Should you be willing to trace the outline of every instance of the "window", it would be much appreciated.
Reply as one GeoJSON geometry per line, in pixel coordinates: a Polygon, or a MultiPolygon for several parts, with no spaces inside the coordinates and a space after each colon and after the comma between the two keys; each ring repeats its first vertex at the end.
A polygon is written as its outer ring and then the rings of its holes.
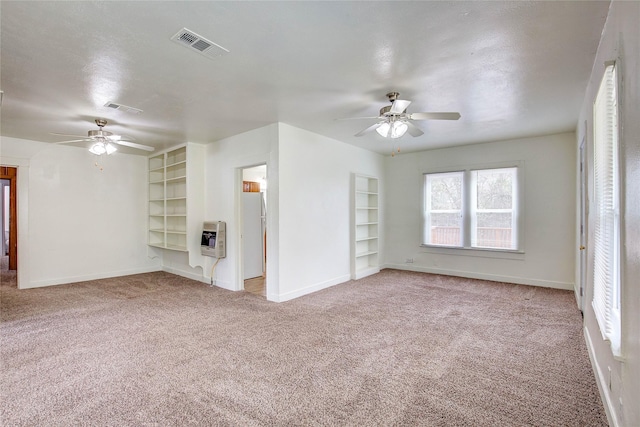
{"type": "Polygon", "coordinates": [[[594,103],[594,116],[593,121],[594,137],[594,263],[593,275],[594,285],[593,307],[603,338],[610,341],[613,355],[621,356],[620,339],[621,326],[620,317],[620,230],[618,148],[617,105],[616,83],[617,79],[615,65],[609,65],[606,69],[594,103]]]}
{"type": "Polygon", "coordinates": [[[462,171],[425,174],[425,194],[423,244],[433,246],[503,250],[518,250],[518,211],[518,167],[490,169],[471,169],[462,171]]]}
{"type": "Polygon", "coordinates": [[[517,233],[515,209],[516,193],[516,168],[504,168],[500,169],[476,170],[471,172],[471,247],[483,248],[517,249],[516,239],[517,233]]]}
{"type": "Polygon", "coordinates": [[[450,246],[462,246],[462,194],[463,172],[452,172],[448,173],[430,174],[425,175],[426,199],[425,219],[426,223],[423,243],[435,245],[450,246]]]}

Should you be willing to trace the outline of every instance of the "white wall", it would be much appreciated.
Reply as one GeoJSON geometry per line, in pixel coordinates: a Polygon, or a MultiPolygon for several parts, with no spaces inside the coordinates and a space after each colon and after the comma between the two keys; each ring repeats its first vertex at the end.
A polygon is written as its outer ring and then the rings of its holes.
{"type": "MultiPolygon", "coordinates": [[[[242,169],[261,164],[267,164],[267,300],[284,301],[349,280],[350,274],[350,185],[352,172],[383,177],[383,159],[381,155],[281,123],[271,125],[212,143],[206,146],[204,195],[205,201],[204,220],[221,220],[227,223],[227,255],[215,268],[214,281],[216,285],[231,290],[243,290],[240,244],[240,209],[242,169]]],[[[164,251],[163,269],[209,283],[213,259],[206,259],[202,271],[188,265],[186,254],[164,251]]]]}
{"type": "MultiPolygon", "coordinates": [[[[204,208],[203,221],[226,221],[227,256],[219,262],[214,271],[214,285],[231,290],[243,290],[240,249],[238,242],[240,238],[240,206],[242,175],[241,168],[267,163],[268,199],[269,210],[267,220],[268,237],[267,242],[267,274],[268,292],[277,296],[278,272],[278,208],[277,204],[278,192],[278,124],[274,124],[208,144],[205,148],[203,189],[200,195],[189,194],[189,196],[204,197],[204,208]]],[[[190,266],[185,253],[175,253],[171,251],[165,251],[163,265],[169,271],[207,282],[211,280],[211,269],[216,259],[202,256],[202,269],[195,269],[190,266]]]]}
{"type": "Polygon", "coordinates": [[[0,164],[18,166],[18,279],[20,288],[36,287],[160,270],[159,261],[147,257],[146,235],[146,157],[117,153],[104,160],[104,171],[94,167],[95,157],[87,149],[2,137],[0,164]]]}
{"type": "Polygon", "coordinates": [[[388,190],[384,199],[386,215],[385,221],[386,249],[385,266],[403,269],[565,289],[573,289],[574,278],[575,198],[575,134],[571,132],[547,136],[496,142],[411,153],[386,158],[386,186],[388,190]],[[421,247],[422,227],[423,173],[436,170],[440,171],[450,168],[489,165],[515,161],[524,162],[524,254],[500,254],[492,252],[421,247]],[[404,263],[408,258],[414,258],[414,264],[404,263]]]}
{"type": "MultiPolygon", "coordinates": [[[[379,177],[383,188],[383,156],[316,134],[284,124],[279,124],[279,168],[280,278],[278,300],[283,301],[350,280],[350,225],[351,219],[350,198],[351,172],[379,177]]],[[[381,247],[385,236],[381,236],[381,247]]],[[[380,197],[384,197],[383,189],[380,197]]]]}
{"type": "Polygon", "coordinates": [[[640,61],[640,2],[613,1],[611,5],[598,50],[578,123],[576,152],[584,134],[584,123],[587,122],[586,137],[589,193],[593,195],[593,138],[592,107],[604,70],[604,62],[616,59],[621,90],[619,94],[620,147],[621,182],[623,187],[621,201],[622,212],[621,297],[623,361],[614,359],[608,342],[603,341],[591,303],[593,296],[593,249],[589,243],[593,237],[593,223],[589,220],[587,283],[584,308],[584,320],[586,341],[611,425],[618,426],[640,426],[640,324],[640,189],[640,69],[638,65],[640,61]]]}

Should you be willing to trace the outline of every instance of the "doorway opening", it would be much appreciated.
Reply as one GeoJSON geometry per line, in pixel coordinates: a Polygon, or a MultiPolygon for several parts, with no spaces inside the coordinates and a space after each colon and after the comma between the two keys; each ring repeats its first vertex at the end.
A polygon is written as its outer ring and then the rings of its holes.
{"type": "Polygon", "coordinates": [[[266,274],[267,216],[267,168],[264,164],[242,169],[242,233],[242,269],[244,290],[266,298],[266,274]]]}
{"type": "Polygon", "coordinates": [[[2,284],[17,287],[17,280],[16,276],[17,268],[17,168],[13,167],[1,166],[0,169],[0,230],[1,234],[0,255],[0,272],[2,276],[2,284]]]}

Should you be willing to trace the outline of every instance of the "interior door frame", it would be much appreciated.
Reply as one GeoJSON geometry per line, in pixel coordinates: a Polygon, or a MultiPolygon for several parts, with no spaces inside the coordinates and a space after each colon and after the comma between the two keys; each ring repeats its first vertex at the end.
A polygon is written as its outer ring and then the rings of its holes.
{"type": "MultiPolygon", "coordinates": [[[[266,166],[266,180],[268,183],[268,177],[269,165],[267,161],[236,167],[236,181],[235,186],[236,202],[236,217],[238,221],[237,236],[238,245],[236,254],[238,258],[236,275],[237,279],[236,290],[244,290],[244,261],[243,257],[244,249],[244,244],[242,234],[244,225],[243,204],[242,200],[243,186],[243,171],[246,169],[250,169],[259,166],[266,166]]],[[[269,271],[266,267],[266,261],[265,263],[265,293],[268,297],[270,284],[269,275],[269,271]]],[[[267,219],[269,214],[265,212],[265,224],[268,223],[267,219]]],[[[266,255],[266,247],[265,249],[265,257],[266,255]]]]}
{"type": "Polygon", "coordinates": [[[16,243],[17,245],[17,256],[19,260],[17,271],[17,283],[18,289],[23,289],[33,287],[31,283],[29,252],[29,225],[28,221],[29,201],[29,182],[30,160],[26,158],[21,158],[5,156],[0,153],[0,166],[8,166],[17,168],[16,183],[16,205],[17,213],[16,217],[17,235],[16,243]]]}
{"type": "MultiPolygon", "coordinates": [[[[17,270],[18,261],[17,252],[18,245],[17,238],[17,224],[18,220],[17,215],[17,168],[9,166],[0,166],[0,179],[5,179],[9,180],[10,195],[9,198],[9,270],[17,270]]],[[[4,240],[4,228],[2,231],[2,237],[4,240]]]]}
{"type": "Polygon", "coordinates": [[[584,131],[579,148],[579,162],[580,166],[579,175],[579,190],[580,194],[579,219],[579,246],[578,250],[579,254],[579,286],[577,290],[578,306],[583,313],[584,309],[586,296],[587,268],[587,214],[588,207],[587,178],[587,148],[586,141],[587,135],[586,122],[584,131]]]}

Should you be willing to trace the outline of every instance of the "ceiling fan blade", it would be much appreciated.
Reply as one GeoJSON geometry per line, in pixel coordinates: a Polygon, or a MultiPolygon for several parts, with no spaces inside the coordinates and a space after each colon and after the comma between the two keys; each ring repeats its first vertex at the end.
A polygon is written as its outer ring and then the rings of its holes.
{"type": "Polygon", "coordinates": [[[370,126],[367,128],[361,131],[354,135],[357,137],[363,136],[363,135],[373,131],[377,129],[382,123],[383,122],[381,122],[370,126]]]}
{"type": "Polygon", "coordinates": [[[462,116],[457,112],[437,112],[433,113],[425,112],[420,113],[413,113],[408,115],[411,120],[457,120],[462,116]]]}
{"type": "Polygon", "coordinates": [[[70,134],[54,133],[50,133],[50,135],[62,136],[69,137],[82,138],[86,139],[88,137],[85,135],[74,135],[70,134]]]}
{"type": "Polygon", "coordinates": [[[390,113],[399,114],[403,113],[406,109],[411,103],[411,101],[405,100],[394,100],[392,104],[390,111],[389,110],[390,113]]]}
{"type": "Polygon", "coordinates": [[[156,149],[153,147],[135,143],[130,141],[118,140],[119,141],[114,140],[113,143],[129,147],[143,150],[148,151],[153,151],[156,149]]]}
{"type": "Polygon", "coordinates": [[[367,119],[377,119],[381,118],[378,116],[374,116],[376,117],[354,117],[342,118],[334,119],[337,121],[350,120],[367,119]]]}
{"type": "Polygon", "coordinates": [[[83,139],[75,140],[71,140],[56,142],[56,144],[63,144],[70,143],[81,142],[90,141],[90,139],[84,138],[83,139]]]}
{"type": "Polygon", "coordinates": [[[423,135],[424,133],[423,131],[410,122],[404,122],[407,124],[408,128],[407,130],[410,135],[414,137],[417,137],[423,135]]]}
{"type": "Polygon", "coordinates": [[[127,135],[119,135],[115,134],[105,137],[113,142],[121,140],[134,141],[135,141],[135,138],[132,137],[127,135]]]}

